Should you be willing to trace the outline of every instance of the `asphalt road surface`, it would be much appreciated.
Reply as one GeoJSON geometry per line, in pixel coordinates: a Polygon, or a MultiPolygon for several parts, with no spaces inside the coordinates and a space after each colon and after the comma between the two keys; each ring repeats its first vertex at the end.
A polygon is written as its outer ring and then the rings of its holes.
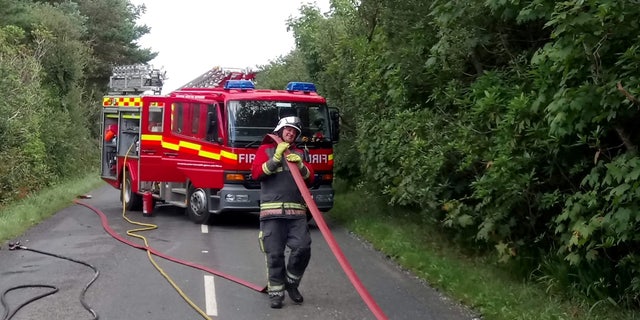
{"type": "MultiPolygon", "coordinates": [[[[19,241],[27,247],[84,261],[96,267],[101,274],[86,293],[86,303],[103,319],[125,320],[130,319],[174,320],[179,319],[203,319],[153,266],[145,251],[128,246],[113,238],[103,230],[99,216],[85,206],[73,205],[62,210],[12,241],[19,241]]],[[[296,305],[287,296],[283,309],[271,309],[265,294],[203,271],[156,257],[156,261],[190,299],[213,319],[350,319],[376,319],[348,279],[318,229],[312,225],[312,259],[300,287],[305,300],[302,305],[296,305]]],[[[143,217],[140,212],[127,213],[128,217],[137,221],[158,224],[158,229],[139,233],[147,237],[149,245],[166,254],[223,272],[263,287],[266,283],[265,261],[257,242],[258,220],[255,214],[237,214],[225,216],[212,225],[198,225],[189,221],[182,210],[167,206],[158,206],[151,217],[143,217]]],[[[475,319],[474,313],[421,282],[341,228],[329,225],[335,238],[361,281],[389,319],[409,319],[444,320],[475,319]]],[[[95,274],[91,269],[83,265],[25,250],[8,250],[7,242],[0,245],[0,293],[15,286],[37,284],[53,285],[59,288],[58,292],[27,305],[16,313],[12,320],[57,319],[94,319],[83,307],[79,298],[82,290],[95,274]]],[[[79,200],[103,211],[113,229],[131,241],[142,244],[141,240],[127,236],[126,231],[139,227],[124,221],[117,190],[106,186],[92,192],[92,198],[79,200]]],[[[5,299],[11,310],[27,300],[48,290],[40,288],[26,288],[8,292],[5,299]]],[[[7,313],[0,305],[0,314],[7,313]]]]}

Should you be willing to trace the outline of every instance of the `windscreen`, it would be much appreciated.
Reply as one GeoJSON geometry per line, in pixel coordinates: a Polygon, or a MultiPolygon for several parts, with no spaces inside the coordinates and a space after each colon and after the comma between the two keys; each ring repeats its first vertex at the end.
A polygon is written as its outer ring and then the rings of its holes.
{"type": "Polygon", "coordinates": [[[228,101],[228,133],[230,147],[257,147],[262,141],[266,134],[272,133],[280,118],[290,116],[297,116],[301,119],[302,133],[297,139],[298,144],[302,143],[311,147],[331,144],[328,107],[324,104],[302,103],[298,102],[268,101],[246,100],[248,101],[228,101]]]}

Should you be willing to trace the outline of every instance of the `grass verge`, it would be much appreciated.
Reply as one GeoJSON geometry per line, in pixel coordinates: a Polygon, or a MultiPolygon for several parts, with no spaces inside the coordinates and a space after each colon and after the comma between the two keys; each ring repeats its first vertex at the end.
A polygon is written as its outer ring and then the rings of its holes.
{"type": "Polygon", "coordinates": [[[0,244],[8,240],[24,233],[26,230],[60,210],[72,204],[72,202],[76,197],[105,184],[94,172],[78,178],[69,180],[41,191],[35,194],[30,195],[18,201],[11,203],[0,209],[0,244]]]}
{"type": "Polygon", "coordinates": [[[334,208],[328,213],[331,220],[343,225],[370,243],[397,263],[431,285],[479,313],[487,320],[571,320],[575,319],[586,320],[618,319],[623,320],[640,319],[639,315],[631,310],[622,310],[604,301],[594,303],[578,297],[569,297],[548,293],[541,284],[516,279],[494,262],[494,257],[467,256],[453,244],[435,227],[417,225],[404,217],[411,214],[388,206],[382,201],[358,191],[337,192],[334,208]],[[389,213],[393,210],[393,218],[389,213]]]}

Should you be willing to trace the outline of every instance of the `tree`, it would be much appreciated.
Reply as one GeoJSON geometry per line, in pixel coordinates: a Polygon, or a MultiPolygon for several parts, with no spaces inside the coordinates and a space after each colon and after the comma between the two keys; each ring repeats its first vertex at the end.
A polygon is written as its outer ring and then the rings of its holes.
{"type": "Polygon", "coordinates": [[[292,81],[304,81],[308,82],[312,81],[305,67],[303,58],[299,50],[294,50],[287,55],[279,57],[275,60],[271,61],[267,65],[259,66],[259,70],[256,79],[257,86],[260,88],[274,89],[279,88],[285,88],[288,83],[292,81]]]}

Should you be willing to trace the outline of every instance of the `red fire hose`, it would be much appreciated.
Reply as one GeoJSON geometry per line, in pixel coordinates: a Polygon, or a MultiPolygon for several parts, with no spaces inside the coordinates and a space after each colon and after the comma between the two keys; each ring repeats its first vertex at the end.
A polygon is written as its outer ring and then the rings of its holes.
{"type": "MultiPolygon", "coordinates": [[[[330,231],[311,194],[296,164],[286,161],[294,179],[310,211],[324,238],[345,273],[360,296],[377,319],[388,319],[388,318],[374,300],[362,283],[356,274],[330,231]]],[[[266,135],[276,143],[283,142],[277,135],[270,134],[266,135]]]]}
{"type": "MultiPolygon", "coordinates": [[[[378,320],[387,320],[388,318],[374,300],[362,283],[354,271],[332,234],[327,225],[302,177],[296,164],[290,162],[286,162],[298,187],[313,217],[329,247],[352,284],[360,296],[378,320]]],[[[170,261],[211,273],[259,292],[266,292],[266,287],[260,286],[219,271],[201,265],[178,259],[163,253],[151,247],[144,246],[128,240],[121,236],[112,229],[109,224],[106,215],[100,210],[90,205],[76,200],[75,203],[86,207],[90,209],[100,216],[102,225],[106,232],[116,239],[128,245],[139,249],[146,250],[155,255],[170,261]]],[[[266,136],[278,143],[283,141],[277,136],[270,134],[266,136]]]]}
{"type": "Polygon", "coordinates": [[[106,215],[100,210],[90,205],[77,200],[73,203],[84,206],[92,210],[100,217],[102,226],[107,233],[117,240],[132,247],[143,250],[147,250],[152,254],[170,261],[204,271],[237,283],[259,292],[266,292],[266,287],[254,284],[236,277],[202,265],[179,259],[168,255],[152,247],[148,247],[143,245],[140,245],[121,236],[110,227],[106,215]]]}

